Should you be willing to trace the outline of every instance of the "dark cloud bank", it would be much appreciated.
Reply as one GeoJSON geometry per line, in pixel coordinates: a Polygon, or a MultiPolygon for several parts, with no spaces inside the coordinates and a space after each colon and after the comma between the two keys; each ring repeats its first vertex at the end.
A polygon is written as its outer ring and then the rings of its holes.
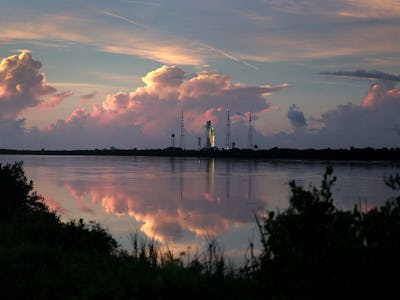
{"type": "Polygon", "coordinates": [[[352,77],[381,80],[390,81],[394,81],[399,82],[400,80],[400,75],[397,75],[384,72],[376,70],[368,71],[361,69],[354,71],[344,71],[326,72],[322,72],[318,74],[325,75],[337,76],[352,77]]]}

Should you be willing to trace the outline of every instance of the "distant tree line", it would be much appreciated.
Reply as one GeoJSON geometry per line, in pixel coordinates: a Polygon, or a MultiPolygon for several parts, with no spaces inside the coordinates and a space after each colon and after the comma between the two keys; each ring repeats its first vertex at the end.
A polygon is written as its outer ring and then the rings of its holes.
{"type": "Polygon", "coordinates": [[[323,160],[327,161],[336,160],[400,160],[400,148],[373,148],[369,147],[365,148],[333,149],[329,148],[323,149],[300,149],[280,148],[260,149],[256,148],[252,149],[242,149],[236,148],[227,150],[215,148],[211,149],[191,150],[186,150],[176,147],[170,147],[163,149],[118,149],[112,147],[109,149],[78,150],[48,150],[44,149],[38,150],[22,150],[0,149],[0,154],[17,154],[40,155],[101,155],[124,156],[165,156],[188,157],[222,157],[231,158],[270,159],[323,160]]]}

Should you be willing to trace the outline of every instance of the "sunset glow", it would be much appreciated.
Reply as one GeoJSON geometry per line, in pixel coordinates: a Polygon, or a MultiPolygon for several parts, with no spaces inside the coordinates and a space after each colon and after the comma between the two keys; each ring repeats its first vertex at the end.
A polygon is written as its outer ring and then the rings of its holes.
{"type": "Polygon", "coordinates": [[[261,148],[280,147],[306,148],[373,147],[396,147],[400,145],[398,112],[400,108],[398,81],[400,40],[396,39],[400,17],[400,7],[396,0],[379,1],[343,0],[332,2],[308,1],[254,1],[244,4],[239,1],[204,1],[200,3],[123,1],[52,1],[41,0],[34,3],[4,3],[0,15],[0,127],[1,147],[22,149],[155,148],[169,147],[171,134],[179,131],[181,111],[185,115],[186,144],[188,148],[197,148],[198,137],[203,135],[205,122],[211,119],[215,127],[216,147],[224,147],[227,111],[231,111],[232,137],[238,147],[245,147],[248,124],[246,117],[251,111],[254,120],[254,136],[256,144],[261,148]]]}

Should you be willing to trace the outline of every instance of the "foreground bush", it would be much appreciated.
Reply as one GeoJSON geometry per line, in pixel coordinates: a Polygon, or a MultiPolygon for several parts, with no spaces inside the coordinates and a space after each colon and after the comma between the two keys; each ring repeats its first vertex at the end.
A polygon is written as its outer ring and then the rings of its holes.
{"type": "MultiPolygon", "coordinates": [[[[392,293],[399,295],[397,288],[397,275],[400,265],[400,197],[389,200],[381,207],[362,212],[357,206],[351,211],[342,211],[335,207],[332,195],[331,188],[336,180],[332,168],[328,167],[319,189],[311,185],[308,190],[298,186],[294,181],[290,182],[292,194],[288,208],[280,213],[268,212],[260,227],[264,250],[260,258],[258,278],[264,282],[271,294],[278,298],[299,299],[326,299],[383,297],[392,293]]],[[[394,189],[400,189],[400,176],[393,176],[386,180],[387,184],[394,189]]]]}
{"type": "Polygon", "coordinates": [[[42,197],[33,191],[33,181],[28,181],[24,174],[22,166],[22,162],[16,162],[18,163],[4,165],[0,164],[0,185],[1,201],[0,220],[11,217],[18,212],[25,211],[47,211],[47,207],[44,205],[42,197]]]}

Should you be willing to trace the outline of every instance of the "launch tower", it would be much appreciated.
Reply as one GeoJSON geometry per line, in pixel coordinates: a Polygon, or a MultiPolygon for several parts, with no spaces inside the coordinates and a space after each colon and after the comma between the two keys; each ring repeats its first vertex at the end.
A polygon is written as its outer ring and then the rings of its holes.
{"type": "Polygon", "coordinates": [[[184,115],[182,110],[181,119],[181,126],[180,131],[181,129],[180,136],[180,147],[181,149],[185,149],[185,136],[184,119],[184,115]]]}
{"type": "Polygon", "coordinates": [[[253,149],[254,144],[253,143],[253,130],[252,119],[251,112],[249,112],[249,119],[248,123],[249,121],[248,130],[248,147],[249,149],[253,149]]]}
{"type": "Polygon", "coordinates": [[[226,138],[226,142],[225,147],[228,151],[231,147],[231,130],[230,113],[228,109],[227,114],[227,121],[226,138]]]}

